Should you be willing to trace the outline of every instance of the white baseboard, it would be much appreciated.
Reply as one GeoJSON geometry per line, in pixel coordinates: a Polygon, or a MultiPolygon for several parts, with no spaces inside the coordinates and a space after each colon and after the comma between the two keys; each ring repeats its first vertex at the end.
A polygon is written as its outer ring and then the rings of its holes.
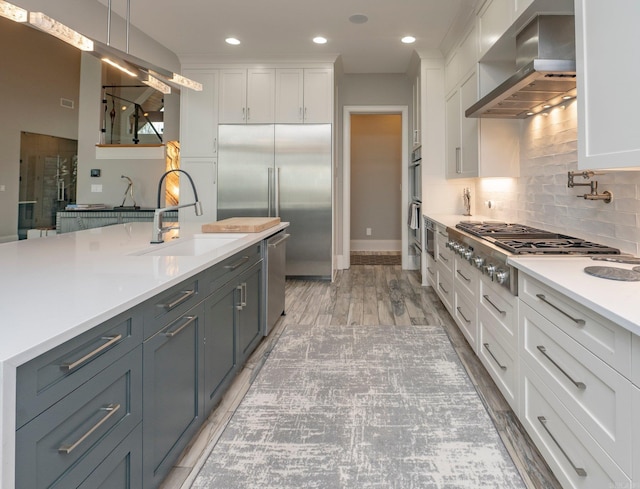
{"type": "Polygon", "coordinates": [[[402,248],[402,244],[401,240],[350,240],[350,249],[352,252],[356,251],[401,251],[402,248]]]}

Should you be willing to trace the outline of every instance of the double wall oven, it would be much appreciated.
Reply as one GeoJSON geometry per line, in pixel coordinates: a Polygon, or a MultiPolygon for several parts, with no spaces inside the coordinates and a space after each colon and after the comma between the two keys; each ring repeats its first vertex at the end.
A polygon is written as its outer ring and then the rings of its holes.
{"type": "Polygon", "coordinates": [[[577,238],[519,224],[490,221],[461,221],[453,228],[447,228],[449,239],[447,246],[457,254],[467,260],[483,274],[509,290],[513,295],[517,295],[517,270],[506,262],[509,256],[530,254],[539,255],[579,255],[620,254],[618,249],[577,238]]]}

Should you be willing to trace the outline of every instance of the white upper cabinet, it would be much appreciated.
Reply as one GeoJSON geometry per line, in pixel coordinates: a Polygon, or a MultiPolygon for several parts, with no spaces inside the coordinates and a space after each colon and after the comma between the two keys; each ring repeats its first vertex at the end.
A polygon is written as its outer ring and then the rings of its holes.
{"type": "Polygon", "coordinates": [[[203,91],[197,91],[186,89],[181,90],[180,149],[181,155],[185,157],[209,157],[217,155],[218,96],[218,70],[185,70],[184,75],[203,84],[203,91]]]}
{"type": "Polygon", "coordinates": [[[478,176],[478,120],[464,117],[464,109],[477,99],[477,78],[475,70],[467,78],[463,80],[458,89],[449,96],[446,101],[446,178],[466,178],[478,176]]]}
{"type": "Polygon", "coordinates": [[[258,68],[242,69],[226,69],[220,70],[220,98],[219,102],[220,110],[219,123],[266,123],[273,122],[275,117],[275,70],[271,68],[262,69],[258,68]]]}
{"type": "Polygon", "coordinates": [[[505,32],[511,26],[513,11],[513,0],[487,0],[483,8],[478,17],[478,28],[480,55],[481,58],[505,32]]]}
{"type": "Polygon", "coordinates": [[[275,106],[276,122],[281,123],[332,123],[333,93],[333,70],[328,68],[306,68],[304,69],[276,69],[276,101],[275,106]]]}
{"type": "Polygon", "coordinates": [[[640,2],[636,0],[616,0],[614,8],[610,2],[601,2],[590,0],[575,0],[578,125],[578,168],[583,169],[598,169],[640,167],[640,126],[637,109],[640,105],[640,65],[637,61],[640,42],[640,2]]]}

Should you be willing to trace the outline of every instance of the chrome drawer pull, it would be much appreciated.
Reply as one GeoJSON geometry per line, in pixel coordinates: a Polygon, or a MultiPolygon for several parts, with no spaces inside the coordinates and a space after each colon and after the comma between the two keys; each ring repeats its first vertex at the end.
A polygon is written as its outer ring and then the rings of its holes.
{"type": "Polygon", "coordinates": [[[443,231],[438,230],[438,234],[445,238],[448,238],[448,234],[441,232],[443,231]]]}
{"type": "Polygon", "coordinates": [[[571,316],[571,315],[564,311],[554,304],[547,300],[545,295],[543,294],[536,294],[536,297],[544,302],[561,313],[574,322],[578,325],[585,325],[585,320],[581,319],[577,319],[571,316]]]}
{"type": "Polygon", "coordinates": [[[438,253],[438,255],[443,261],[448,262],[449,260],[440,253],[438,253]]]}
{"type": "Polygon", "coordinates": [[[73,362],[64,363],[60,365],[60,369],[66,369],[67,371],[71,371],[91,358],[95,356],[104,350],[113,345],[122,339],[122,334],[115,335],[117,336],[102,337],[101,340],[109,340],[94,350],[85,355],[81,358],[73,362]]]}
{"type": "Polygon", "coordinates": [[[91,428],[75,442],[69,445],[63,445],[58,448],[58,452],[68,454],[72,452],[76,448],[88,437],[94,432],[118,411],[121,406],[120,404],[109,404],[108,406],[101,408],[100,407],[100,411],[107,411],[107,414],[104,416],[91,428]]]}
{"type": "Polygon", "coordinates": [[[274,248],[278,246],[283,242],[290,238],[291,235],[289,234],[285,234],[283,237],[276,242],[274,243],[268,243],[268,247],[272,247],[274,248]]]}
{"type": "Polygon", "coordinates": [[[470,324],[472,322],[466,318],[461,309],[458,305],[456,308],[458,312],[463,319],[467,324],[470,324]]]}
{"type": "Polygon", "coordinates": [[[501,364],[492,352],[489,347],[489,343],[484,343],[483,345],[495,362],[499,367],[501,370],[505,371],[507,370],[507,366],[501,364]]]}
{"type": "Polygon", "coordinates": [[[489,296],[485,294],[483,297],[499,314],[503,316],[506,315],[506,311],[499,309],[499,307],[490,300],[489,296]]]}
{"type": "Polygon", "coordinates": [[[183,330],[197,319],[197,316],[186,316],[181,319],[185,319],[188,320],[175,330],[164,333],[164,336],[171,338],[177,335],[183,330]]]}
{"type": "Polygon", "coordinates": [[[224,268],[230,271],[234,270],[236,269],[249,260],[249,256],[243,256],[242,258],[233,264],[224,266],[224,268]]]}
{"type": "Polygon", "coordinates": [[[552,359],[546,351],[546,348],[542,345],[538,345],[537,348],[560,372],[564,375],[580,390],[586,390],[586,384],[582,382],[578,382],[573,379],[557,362],[552,359]]]}
{"type": "Polygon", "coordinates": [[[430,275],[434,276],[435,274],[435,272],[429,267],[427,267],[427,270],[430,275]]]}
{"type": "Polygon", "coordinates": [[[465,281],[469,282],[472,280],[468,278],[458,270],[456,270],[457,274],[461,276],[465,281]]]}
{"type": "Polygon", "coordinates": [[[449,293],[450,292],[446,290],[442,285],[442,283],[438,283],[439,288],[446,294],[448,295],[449,293]]]}
{"type": "Polygon", "coordinates": [[[170,303],[161,305],[166,311],[169,311],[176,307],[188,299],[193,295],[195,294],[195,289],[190,289],[192,290],[187,290],[181,291],[182,295],[177,299],[174,301],[170,303]]]}
{"type": "Polygon", "coordinates": [[[558,442],[549,429],[546,425],[546,418],[543,416],[538,416],[537,418],[542,425],[545,430],[567,460],[578,476],[582,477],[586,477],[587,475],[586,471],[582,468],[576,467],[572,460],[570,459],[568,455],[558,442]]]}
{"type": "Polygon", "coordinates": [[[236,305],[236,309],[240,311],[244,309],[245,308],[247,304],[246,300],[247,294],[247,286],[246,282],[237,286],[236,288],[240,293],[240,298],[239,303],[240,304],[236,305]]]}

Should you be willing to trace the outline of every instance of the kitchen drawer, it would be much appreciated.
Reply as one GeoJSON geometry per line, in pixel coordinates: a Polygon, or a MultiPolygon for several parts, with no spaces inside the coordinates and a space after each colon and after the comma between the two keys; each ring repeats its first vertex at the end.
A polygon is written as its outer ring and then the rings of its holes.
{"type": "Polygon", "coordinates": [[[627,330],[600,316],[569,298],[521,272],[519,282],[519,296],[524,301],[593,353],[626,377],[630,379],[631,371],[631,333],[627,330]]]}
{"type": "Polygon", "coordinates": [[[78,336],[24,364],[17,369],[17,394],[16,426],[20,427],[65,396],[142,342],[142,309],[134,308],[78,336]]]}
{"type": "Polygon", "coordinates": [[[478,284],[480,275],[480,271],[472,267],[468,261],[461,257],[455,255],[454,262],[454,287],[456,291],[461,291],[474,301],[478,293],[478,284]]]}
{"type": "Polygon", "coordinates": [[[631,380],[636,386],[640,387],[640,336],[633,334],[632,337],[632,373],[631,380]]]}
{"type": "Polygon", "coordinates": [[[451,275],[451,271],[443,267],[439,264],[436,269],[436,284],[437,282],[436,291],[441,300],[450,313],[453,309],[453,281],[451,275]]]}
{"type": "Polygon", "coordinates": [[[628,475],[631,470],[631,434],[630,425],[632,417],[631,402],[631,383],[625,378],[557,328],[550,322],[524,303],[521,308],[522,342],[521,353],[524,361],[536,372],[546,385],[592,436],[628,475]]]}
{"type": "Polygon", "coordinates": [[[436,238],[438,239],[438,245],[436,249],[436,260],[438,264],[451,273],[453,273],[454,255],[452,251],[444,246],[445,245],[440,245],[440,238],[436,238]]]}
{"type": "Polygon", "coordinates": [[[48,409],[18,430],[16,434],[16,487],[29,489],[48,488],[57,483],[71,471],[86,463],[90,467],[89,460],[102,460],[142,421],[142,346],[140,345],[48,409]]]}
{"type": "Polygon", "coordinates": [[[207,270],[203,284],[203,294],[208,295],[214,292],[229,281],[236,277],[262,259],[262,249],[263,243],[260,242],[239,252],[217,264],[207,270]]]}
{"type": "Polygon", "coordinates": [[[155,296],[145,303],[144,335],[144,339],[151,337],[170,322],[178,318],[186,311],[195,305],[201,298],[200,287],[203,274],[199,274],[155,296]]]}
{"type": "Polygon", "coordinates": [[[477,309],[474,302],[463,294],[454,289],[454,309],[452,314],[460,328],[473,350],[477,353],[477,309]]]}
{"type": "Polygon", "coordinates": [[[427,256],[426,267],[426,275],[428,284],[435,288],[437,285],[436,276],[436,264],[434,259],[429,255],[425,255],[427,256]]]}
{"type": "Polygon", "coordinates": [[[481,309],[478,312],[478,326],[479,334],[478,355],[491,376],[514,412],[518,413],[518,369],[519,365],[517,353],[517,349],[501,336],[496,334],[496,319],[485,310],[481,309]]]}
{"type": "Polygon", "coordinates": [[[526,362],[522,362],[520,367],[521,401],[520,418],[525,428],[551,468],[564,489],[587,489],[632,488],[631,481],[570,413],[529,367],[526,362]]]}
{"type": "Polygon", "coordinates": [[[518,317],[517,313],[518,307],[518,302],[517,297],[513,296],[507,289],[494,283],[486,276],[482,276],[480,280],[479,289],[479,311],[484,311],[489,317],[493,318],[492,324],[494,333],[500,335],[506,340],[508,345],[515,350],[517,349],[518,317]]]}

